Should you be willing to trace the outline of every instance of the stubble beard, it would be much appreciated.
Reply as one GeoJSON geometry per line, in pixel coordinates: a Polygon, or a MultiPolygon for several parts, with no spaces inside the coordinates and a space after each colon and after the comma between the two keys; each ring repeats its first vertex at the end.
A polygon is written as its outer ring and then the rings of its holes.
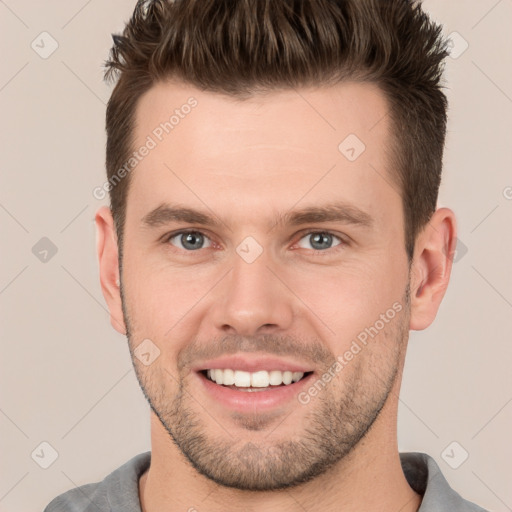
{"type": "MultiPolygon", "coordinates": [[[[340,380],[334,379],[305,406],[297,402],[296,407],[309,407],[300,426],[295,429],[292,440],[269,441],[278,436],[282,414],[235,415],[236,431],[249,432],[247,436],[233,434],[234,428],[226,423],[226,418],[212,418],[189,393],[186,379],[173,377],[167,370],[157,366],[152,371],[135,360],[132,333],[121,286],[121,294],[128,341],[136,375],[146,400],[174,443],[196,471],[221,486],[248,491],[270,491],[294,487],[310,481],[323,474],[346,458],[371,429],[390,395],[402,365],[408,336],[410,305],[408,286],[402,303],[404,307],[400,315],[395,317],[393,327],[379,334],[392,339],[392,353],[383,357],[381,351],[374,357],[367,346],[362,352],[369,351],[362,358],[359,354],[336,375],[340,380]],[[214,420],[222,432],[220,436],[210,434],[214,420]],[[169,390],[178,380],[178,391],[169,390]],[[262,434],[255,437],[253,431],[262,434]]],[[[368,343],[380,343],[376,340],[368,343]]]]}

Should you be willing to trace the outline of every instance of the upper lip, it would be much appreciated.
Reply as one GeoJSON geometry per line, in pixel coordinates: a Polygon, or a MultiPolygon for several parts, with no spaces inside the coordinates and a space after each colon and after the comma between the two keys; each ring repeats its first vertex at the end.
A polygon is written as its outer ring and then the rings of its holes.
{"type": "Polygon", "coordinates": [[[251,372],[262,371],[262,370],[269,371],[275,370],[282,371],[302,372],[304,373],[313,371],[309,366],[299,363],[285,360],[269,356],[248,357],[247,355],[231,355],[200,363],[193,368],[196,372],[211,369],[228,369],[251,372]]]}

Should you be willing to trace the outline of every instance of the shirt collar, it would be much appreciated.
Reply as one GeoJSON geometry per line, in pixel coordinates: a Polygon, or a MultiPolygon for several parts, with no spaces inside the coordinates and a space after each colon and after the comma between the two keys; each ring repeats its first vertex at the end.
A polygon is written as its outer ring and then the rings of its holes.
{"type": "MultiPolygon", "coordinates": [[[[483,509],[465,500],[450,487],[434,459],[428,455],[423,453],[406,452],[400,454],[401,465],[405,476],[412,489],[422,496],[422,501],[418,512],[437,512],[446,510],[452,512],[485,512],[483,509]]],[[[150,467],[151,451],[137,455],[106,477],[105,482],[107,490],[107,498],[112,512],[141,512],[138,482],[140,477],[150,467]]]]}

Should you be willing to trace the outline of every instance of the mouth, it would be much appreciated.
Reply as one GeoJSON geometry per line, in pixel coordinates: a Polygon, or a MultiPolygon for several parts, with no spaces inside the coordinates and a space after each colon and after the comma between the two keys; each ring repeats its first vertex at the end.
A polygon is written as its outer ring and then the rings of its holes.
{"type": "Polygon", "coordinates": [[[192,370],[198,381],[198,389],[206,398],[213,405],[231,413],[248,414],[270,412],[274,413],[281,411],[283,414],[291,408],[301,410],[297,407],[303,405],[299,398],[306,388],[312,384],[315,372],[309,364],[292,359],[286,360],[268,355],[258,354],[249,355],[245,354],[234,354],[207,361],[203,361],[192,370]]]}
{"type": "Polygon", "coordinates": [[[259,392],[276,390],[284,388],[295,388],[295,385],[307,379],[314,372],[298,372],[274,370],[269,371],[263,370],[252,372],[231,369],[227,368],[223,369],[215,368],[217,369],[206,369],[198,372],[207,380],[221,387],[240,392],[259,392]]]}

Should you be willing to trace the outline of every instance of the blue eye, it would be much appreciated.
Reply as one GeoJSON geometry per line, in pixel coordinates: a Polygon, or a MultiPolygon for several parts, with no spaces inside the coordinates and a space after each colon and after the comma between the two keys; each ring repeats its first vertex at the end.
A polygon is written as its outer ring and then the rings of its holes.
{"type": "MultiPolygon", "coordinates": [[[[301,240],[308,239],[309,237],[310,241],[311,248],[317,251],[322,251],[327,250],[333,248],[332,244],[334,239],[339,240],[339,243],[334,246],[335,247],[339,245],[343,242],[340,238],[328,232],[320,231],[311,231],[301,238],[301,240]]],[[[301,245],[299,240],[299,246],[303,248],[309,249],[310,247],[305,247],[301,245]]]]}
{"type": "MultiPolygon", "coordinates": [[[[178,245],[178,248],[183,249],[187,251],[193,251],[204,248],[203,243],[204,245],[205,240],[210,240],[204,234],[198,231],[184,231],[174,234],[167,239],[167,242],[172,243],[172,240],[177,239],[181,246],[178,245]]],[[[209,247],[210,245],[206,246],[209,247]]]]}
{"type": "MultiPolygon", "coordinates": [[[[190,230],[174,233],[166,237],[165,243],[170,244],[177,248],[188,252],[192,252],[211,247],[212,243],[208,236],[201,232],[196,230],[190,230]]],[[[301,248],[312,250],[317,253],[329,250],[347,244],[344,240],[337,236],[327,231],[310,231],[302,236],[297,244],[301,248]],[[304,243],[303,240],[310,240],[304,243]],[[338,243],[333,244],[337,239],[338,243]]]]}

